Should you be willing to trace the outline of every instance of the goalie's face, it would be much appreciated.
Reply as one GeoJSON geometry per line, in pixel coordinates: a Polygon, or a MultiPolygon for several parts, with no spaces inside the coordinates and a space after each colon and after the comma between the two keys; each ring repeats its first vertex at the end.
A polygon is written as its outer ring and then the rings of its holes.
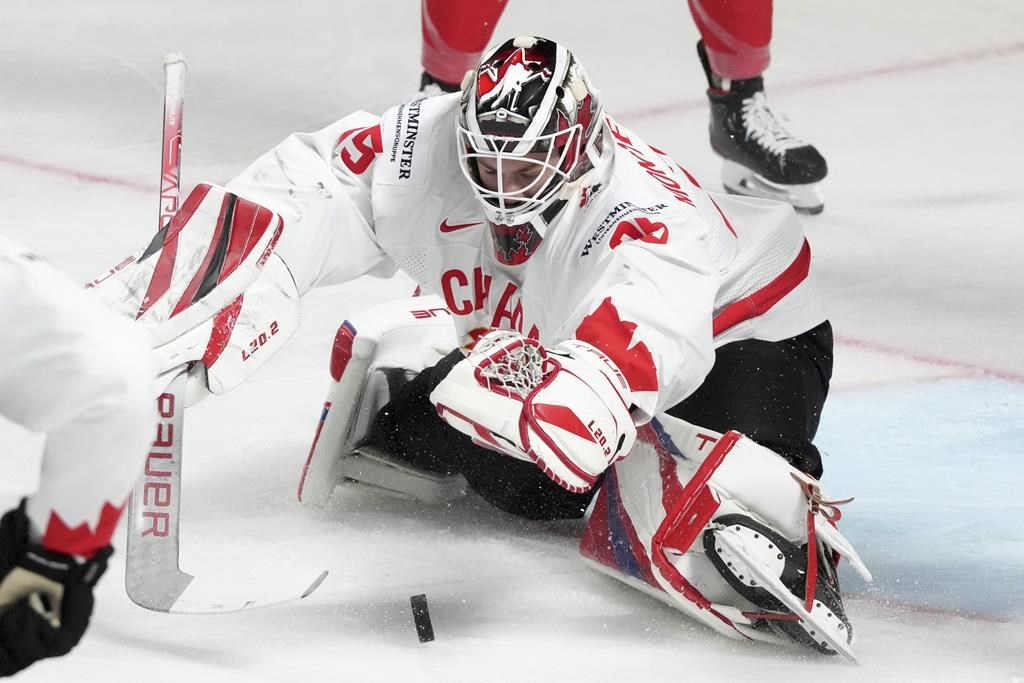
{"type": "Polygon", "coordinates": [[[489,220],[494,223],[508,225],[519,225],[530,221],[556,199],[558,191],[568,179],[565,169],[569,157],[575,158],[578,154],[578,130],[573,130],[531,138],[477,134],[461,129],[460,134],[462,141],[460,159],[464,174],[482,204],[489,220]]]}
{"type": "Polygon", "coordinates": [[[555,169],[547,163],[547,153],[533,153],[521,158],[481,157],[476,162],[480,183],[484,188],[498,196],[504,196],[509,205],[514,206],[534,197],[546,186],[555,174],[555,169]]]}

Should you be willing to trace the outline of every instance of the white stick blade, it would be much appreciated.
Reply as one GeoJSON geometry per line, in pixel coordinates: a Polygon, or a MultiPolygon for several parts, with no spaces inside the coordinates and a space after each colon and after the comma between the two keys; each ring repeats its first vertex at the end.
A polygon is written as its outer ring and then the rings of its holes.
{"type": "Polygon", "coordinates": [[[167,612],[183,614],[214,614],[256,609],[307,597],[319,587],[329,573],[324,570],[311,584],[308,580],[289,579],[271,584],[265,579],[250,582],[223,578],[195,577],[170,608],[167,612]]]}

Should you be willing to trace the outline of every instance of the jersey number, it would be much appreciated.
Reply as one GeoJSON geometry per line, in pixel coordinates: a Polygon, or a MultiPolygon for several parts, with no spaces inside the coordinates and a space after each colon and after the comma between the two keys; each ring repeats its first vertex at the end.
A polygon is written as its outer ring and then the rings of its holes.
{"type": "Polygon", "coordinates": [[[634,219],[624,220],[617,225],[609,244],[610,248],[614,249],[626,241],[639,240],[655,244],[663,244],[667,242],[668,232],[666,224],[661,222],[656,222],[642,216],[634,219]]]}
{"type": "Polygon", "coordinates": [[[373,161],[376,155],[382,152],[382,134],[379,124],[370,127],[348,130],[339,137],[339,154],[342,162],[351,172],[358,175],[363,173],[373,161]]]}

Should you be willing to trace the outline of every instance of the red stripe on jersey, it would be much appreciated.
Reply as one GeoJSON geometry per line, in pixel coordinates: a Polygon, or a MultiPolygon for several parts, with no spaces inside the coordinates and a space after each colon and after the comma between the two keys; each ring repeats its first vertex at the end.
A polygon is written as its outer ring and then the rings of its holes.
{"type": "Polygon", "coordinates": [[[680,164],[676,163],[676,167],[680,170],[695,187],[702,189],[702,187],[697,179],[683,167],[680,164]]]}
{"type": "Polygon", "coordinates": [[[726,226],[731,233],[736,237],[738,236],[730,221],[729,220],[721,209],[717,202],[708,194],[708,198],[714,206],[723,220],[726,226]]]}
{"type": "MultiPolygon", "coordinates": [[[[707,196],[722,218],[726,226],[734,236],[738,236],[735,230],[726,216],[718,204],[709,194],[707,196]]],[[[698,180],[682,166],[676,162],[676,167],[683,173],[692,184],[698,188],[702,189],[698,180]]]]}
{"type": "Polygon", "coordinates": [[[136,318],[140,317],[168,291],[170,285],[176,259],[178,234],[190,219],[209,191],[211,186],[203,184],[195,187],[169,223],[156,267],[150,281],[146,294],[136,318]]]}
{"type": "Polygon", "coordinates": [[[207,347],[202,358],[202,362],[207,369],[212,366],[223,352],[226,347],[241,310],[243,295],[239,295],[236,299],[216,314],[213,320],[213,326],[207,347]]]}
{"type": "Polygon", "coordinates": [[[647,346],[642,342],[631,343],[638,324],[622,320],[610,297],[607,297],[595,311],[584,318],[576,330],[575,337],[590,344],[605,353],[618,367],[625,377],[632,391],[658,391],[658,378],[653,358],[647,346]]]}
{"type": "Polygon", "coordinates": [[[85,521],[71,529],[56,512],[52,512],[41,543],[44,548],[68,555],[76,555],[90,558],[99,550],[109,545],[116,526],[124,508],[124,504],[118,507],[106,501],[100,511],[100,515],[95,532],[85,521]]]}
{"type": "Polygon", "coordinates": [[[809,272],[811,254],[809,244],[806,239],[796,259],[778,276],[768,284],[750,295],[729,305],[713,319],[713,335],[717,336],[726,330],[742,322],[765,313],[794,289],[806,278],[809,272]]]}

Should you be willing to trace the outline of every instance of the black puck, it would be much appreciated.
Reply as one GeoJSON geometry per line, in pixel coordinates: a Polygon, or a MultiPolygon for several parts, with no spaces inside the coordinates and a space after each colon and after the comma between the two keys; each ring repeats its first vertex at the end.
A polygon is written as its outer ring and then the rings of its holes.
{"type": "Polygon", "coordinates": [[[410,596],[411,607],[418,638],[421,643],[429,642],[434,640],[434,633],[430,618],[429,611],[425,594],[410,596]]]}

